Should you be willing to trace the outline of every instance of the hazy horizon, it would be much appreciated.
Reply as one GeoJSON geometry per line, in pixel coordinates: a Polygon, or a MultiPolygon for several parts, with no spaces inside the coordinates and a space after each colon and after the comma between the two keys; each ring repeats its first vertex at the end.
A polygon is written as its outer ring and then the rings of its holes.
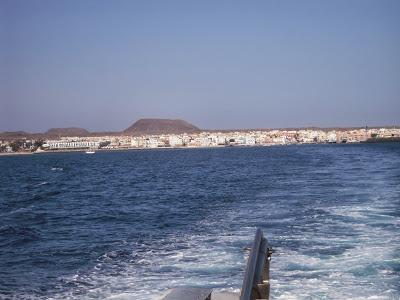
{"type": "MultiPolygon", "coordinates": [[[[365,124],[367,125],[353,126],[330,126],[326,127],[320,126],[308,126],[286,127],[267,127],[249,128],[251,127],[243,128],[202,128],[188,121],[192,125],[196,126],[202,131],[216,131],[220,130],[223,131],[246,130],[275,130],[296,129],[317,128],[321,129],[340,128],[344,129],[349,128],[363,128],[366,126],[369,128],[392,128],[390,127],[396,128],[400,127],[398,124],[387,124],[371,125],[365,124]]],[[[25,132],[31,134],[41,134],[51,129],[59,129],[76,128],[85,129],[92,133],[113,132],[117,133],[122,132],[134,123],[133,121],[128,127],[117,130],[90,130],[86,128],[79,126],[52,127],[50,127],[42,131],[34,131],[36,132],[25,130],[18,130],[4,131],[0,131],[0,133],[13,132],[25,132]]],[[[156,118],[148,118],[151,119],[158,119],[156,118]]]]}
{"type": "Polygon", "coordinates": [[[210,1],[142,1],[40,1],[0,0],[0,132],[9,131],[43,132],[54,127],[80,127],[92,131],[121,131],[140,118],[158,118],[183,119],[203,129],[297,128],[302,127],[351,127],[400,125],[400,2],[392,0],[376,1],[254,1],[250,2],[210,1]]]}

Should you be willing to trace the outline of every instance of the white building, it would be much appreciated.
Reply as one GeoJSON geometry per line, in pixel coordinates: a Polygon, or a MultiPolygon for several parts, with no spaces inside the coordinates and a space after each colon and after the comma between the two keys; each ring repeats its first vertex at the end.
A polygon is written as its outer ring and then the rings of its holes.
{"type": "Polygon", "coordinates": [[[76,149],[95,148],[99,148],[100,144],[99,142],[95,141],[74,141],[62,140],[64,141],[59,140],[56,140],[52,141],[48,141],[42,146],[51,149],[76,149]]]}
{"type": "Polygon", "coordinates": [[[256,140],[254,136],[250,136],[248,135],[246,136],[245,137],[245,144],[248,145],[254,145],[256,144],[256,140]]]}
{"type": "Polygon", "coordinates": [[[158,141],[159,140],[155,137],[148,137],[150,138],[146,138],[145,143],[145,147],[148,148],[157,148],[159,144],[158,141]]]}
{"type": "Polygon", "coordinates": [[[183,141],[181,137],[175,135],[171,135],[170,137],[169,135],[168,142],[169,140],[169,145],[172,147],[178,147],[183,145],[183,141]]]}
{"type": "Polygon", "coordinates": [[[335,131],[330,131],[329,133],[328,131],[327,138],[329,143],[336,143],[337,141],[337,136],[335,131]]]}

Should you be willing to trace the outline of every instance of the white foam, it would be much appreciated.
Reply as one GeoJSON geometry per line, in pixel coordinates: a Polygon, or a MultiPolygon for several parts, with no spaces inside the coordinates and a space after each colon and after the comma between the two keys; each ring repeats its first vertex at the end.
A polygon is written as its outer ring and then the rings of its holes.
{"type": "MultiPolygon", "coordinates": [[[[238,291],[242,282],[247,253],[242,248],[250,244],[257,224],[263,224],[267,220],[280,226],[277,235],[271,237],[282,247],[275,247],[271,265],[271,298],[277,299],[399,299],[400,292],[385,286],[388,279],[398,280],[399,275],[383,266],[399,259],[397,252],[400,241],[400,236],[375,224],[380,223],[399,226],[399,219],[390,215],[379,197],[371,200],[366,204],[325,207],[323,202],[312,208],[320,211],[309,217],[312,223],[306,223],[300,227],[296,223],[296,218],[287,213],[288,205],[277,201],[271,209],[267,209],[265,194],[226,210],[216,210],[195,224],[191,230],[166,234],[160,240],[146,237],[134,242],[125,242],[120,245],[133,251],[123,258],[118,257],[117,247],[98,258],[97,264],[90,270],[64,279],[75,284],[82,293],[77,297],[72,289],[57,295],[55,299],[88,299],[93,298],[112,299],[154,299],[160,296],[169,288],[180,286],[207,286],[219,289],[238,291]],[[313,251],[328,250],[336,246],[342,249],[335,254],[327,255],[313,255],[313,251]],[[332,232],[336,227],[354,234],[350,235],[332,232]],[[299,243],[299,248],[284,246],[291,243],[299,243]],[[274,214],[281,214],[283,218],[274,218],[274,214]],[[372,270],[370,274],[357,274],[366,271],[372,270]],[[327,217],[319,217],[324,213],[327,217]],[[228,224],[235,224],[234,228],[228,224]]],[[[266,230],[265,235],[271,238],[270,232],[266,230]]]]}
{"type": "Polygon", "coordinates": [[[61,171],[64,169],[60,167],[52,167],[51,170],[54,171],[61,171]]]}

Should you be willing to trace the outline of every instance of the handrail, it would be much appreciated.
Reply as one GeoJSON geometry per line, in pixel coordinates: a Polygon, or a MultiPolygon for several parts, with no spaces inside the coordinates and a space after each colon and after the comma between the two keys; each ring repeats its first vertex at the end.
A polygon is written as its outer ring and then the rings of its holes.
{"type": "Polygon", "coordinates": [[[267,239],[263,235],[261,229],[257,229],[247,264],[241,292],[240,296],[240,300],[253,300],[257,299],[262,300],[268,300],[270,291],[269,272],[270,262],[272,253],[272,249],[269,245],[267,239]]]}
{"type": "Polygon", "coordinates": [[[269,300],[270,288],[269,275],[270,262],[272,253],[272,249],[268,243],[261,230],[257,229],[248,260],[242,286],[240,298],[238,294],[220,293],[221,292],[214,293],[211,288],[203,288],[183,287],[170,290],[160,299],[164,300],[208,300],[213,299],[238,300],[269,300]]]}

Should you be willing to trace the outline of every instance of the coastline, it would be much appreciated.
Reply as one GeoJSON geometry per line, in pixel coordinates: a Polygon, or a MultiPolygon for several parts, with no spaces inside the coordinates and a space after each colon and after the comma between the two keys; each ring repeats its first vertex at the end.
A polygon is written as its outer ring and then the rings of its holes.
{"type": "MultiPolygon", "coordinates": [[[[149,148],[151,147],[145,148],[124,148],[102,149],[95,149],[94,152],[105,152],[124,151],[128,151],[157,150],[189,149],[211,149],[231,147],[233,146],[215,146],[207,147],[200,147],[165,147],[149,148]]],[[[8,152],[0,153],[0,156],[8,156],[29,155],[37,154],[56,153],[63,153],[78,152],[85,153],[89,149],[65,149],[61,150],[47,150],[36,152],[8,152]]],[[[233,147],[261,147],[266,145],[262,145],[246,146],[241,145],[233,147]]]]}
{"type": "Polygon", "coordinates": [[[2,152],[1,151],[0,156],[12,156],[25,155],[29,155],[35,153],[33,152],[2,152]]]}
{"type": "MultiPolygon", "coordinates": [[[[126,151],[134,151],[159,150],[198,149],[210,149],[233,148],[238,148],[267,147],[281,146],[304,145],[330,145],[334,144],[341,145],[367,144],[391,143],[395,143],[400,142],[400,139],[381,139],[374,141],[366,141],[354,143],[306,143],[284,144],[268,144],[246,145],[229,145],[209,146],[187,147],[188,146],[175,147],[139,148],[121,148],[95,149],[94,152],[103,152],[126,151]]],[[[84,153],[89,149],[64,149],[62,150],[45,150],[37,152],[4,152],[0,153],[0,157],[3,156],[8,156],[31,155],[35,154],[58,153],[62,153],[79,152],[84,153]]]]}

